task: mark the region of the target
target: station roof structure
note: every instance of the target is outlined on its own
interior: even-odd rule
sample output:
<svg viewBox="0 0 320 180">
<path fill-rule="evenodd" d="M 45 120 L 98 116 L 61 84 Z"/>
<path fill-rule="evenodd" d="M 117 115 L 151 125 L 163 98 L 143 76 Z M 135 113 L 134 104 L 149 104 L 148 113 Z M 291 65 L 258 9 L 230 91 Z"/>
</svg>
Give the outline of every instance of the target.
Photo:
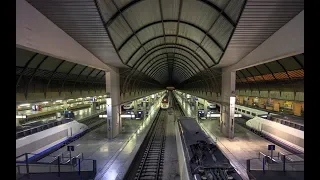
<svg viewBox="0 0 320 180">
<path fill-rule="evenodd" d="M 75 88 L 77 84 L 79 86 L 80 84 L 90 86 L 105 86 L 105 71 L 78 64 L 63 60 L 55 58 L 41 54 L 18 48 L 16 48 L 16 77 L 17 79 L 16 84 L 17 92 L 24 91 L 21 93 L 25 93 L 25 97 L 27 95 L 33 80 L 34 81 L 44 81 L 46 85 L 44 89 L 55 87 L 60 89 L 67 86 Z"/>
<path fill-rule="evenodd" d="M 268 0 L 264 1 L 252 0 L 151 0 L 127 0 L 123 1 L 111 0 L 87 0 L 73 1 L 59 0 L 55 1 L 45 0 L 26 0 L 33 6 L 93 54 L 106 64 L 121 68 L 128 68 L 123 71 L 129 80 L 142 76 L 154 79 L 164 85 L 173 84 L 180 84 L 191 79 L 200 79 L 206 76 L 219 75 L 220 68 L 236 63 L 257 47 L 304 9 L 304 0 L 298 0 L 291 1 L 285 0 Z M 239 79 L 244 78 L 237 73 Z"/>
<path fill-rule="evenodd" d="M 284 85 L 291 88 L 295 93 L 299 88 L 303 88 L 303 84 L 304 74 L 304 54 L 300 54 L 293 56 L 289 57 L 266 63 L 236 71 L 236 77 L 237 87 L 242 88 L 240 87 L 250 88 L 248 89 L 257 88 L 255 89 L 264 88 L 276 87 L 278 88 Z"/>
</svg>

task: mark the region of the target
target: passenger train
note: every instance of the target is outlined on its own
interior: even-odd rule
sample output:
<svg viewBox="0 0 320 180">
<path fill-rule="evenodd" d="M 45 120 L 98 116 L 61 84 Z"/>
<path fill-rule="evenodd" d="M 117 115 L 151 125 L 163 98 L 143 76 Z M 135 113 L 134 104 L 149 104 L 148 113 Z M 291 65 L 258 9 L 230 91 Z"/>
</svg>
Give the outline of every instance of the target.
<svg viewBox="0 0 320 180">
<path fill-rule="evenodd" d="M 124 104 L 123 107 L 124 110 L 130 110 L 134 108 L 133 103 L 134 102 L 131 102 Z"/>
<path fill-rule="evenodd" d="M 299 130 L 276 122 L 272 121 L 259 117 L 254 117 L 254 118 L 247 121 L 246 125 L 253 130 L 258 132 L 270 139 L 282 145 L 288 149 L 297 153 L 304 153 L 304 131 Z"/>
<path fill-rule="evenodd" d="M 71 121 L 45 130 L 20 138 L 16 140 L 16 157 L 20 156 L 26 153 L 30 153 L 34 155 L 29 155 L 29 159 L 35 158 L 35 154 L 40 156 L 47 153 L 51 151 L 59 148 L 64 145 L 64 143 L 70 141 L 79 136 L 88 130 L 88 126 L 84 124 L 78 122 L 72 119 Z M 19 159 L 25 160 L 23 156 Z"/>
<path fill-rule="evenodd" d="M 280 116 L 273 113 L 268 113 L 267 111 L 259 110 L 242 106 L 236 105 L 235 111 L 243 115 L 251 118 L 246 122 L 246 126 L 248 127 L 253 131 L 266 137 L 271 140 L 275 142 L 296 153 L 304 153 L 304 130 L 303 125 L 300 125 L 293 122 L 290 124 L 285 124 L 281 122 L 277 121 L 273 121 L 272 119 L 278 119 L 271 116 Z"/>
<path fill-rule="evenodd" d="M 296 122 L 293 122 L 284 118 L 280 117 L 281 115 L 273 113 L 269 113 L 266 111 L 261 110 L 247 107 L 239 105 L 236 105 L 235 110 L 235 112 L 243 115 L 244 116 L 251 118 L 253 118 L 257 116 L 271 120 L 294 128 L 300 130 L 304 131 L 304 125 L 300 123 Z"/>
<path fill-rule="evenodd" d="M 161 106 L 160 104 L 161 109 L 168 109 L 169 107 L 169 98 L 167 97 L 169 97 L 167 93 L 163 98 L 161 102 Z"/>
<path fill-rule="evenodd" d="M 185 117 L 180 117 L 177 124 L 175 125 L 176 131 L 176 135 L 177 147 L 179 151 L 178 158 L 180 169 L 180 173 L 184 179 L 221 179 L 225 180 L 229 179 L 236 180 L 241 180 L 241 177 L 236 170 L 218 147 L 214 141 L 208 138 L 208 135 L 204 132 L 195 118 Z"/>
</svg>

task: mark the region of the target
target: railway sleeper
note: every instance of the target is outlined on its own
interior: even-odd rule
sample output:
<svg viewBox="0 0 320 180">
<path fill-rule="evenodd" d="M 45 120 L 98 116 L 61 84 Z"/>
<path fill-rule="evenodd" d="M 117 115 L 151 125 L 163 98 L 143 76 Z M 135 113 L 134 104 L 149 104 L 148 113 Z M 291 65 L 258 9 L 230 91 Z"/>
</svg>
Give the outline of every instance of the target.
<svg viewBox="0 0 320 180">
<path fill-rule="evenodd" d="M 141 176 L 156 176 L 158 174 L 155 172 L 144 172 L 146 173 L 141 173 Z"/>
<path fill-rule="evenodd" d="M 155 179 L 154 176 L 143 176 L 145 177 L 141 177 L 138 179 L 145 180 L 154 180 Z M 161 179 L 159 176 L 158 179 Z"/>
<path fill-rule="evenodd" d="M 156 167 L 155 169 L 142 169 L 141 171 L 142 173 L 149 172 L 156 172 L 157 171 Z M 164 170 L 160 169 L 159 168 L 159 172 Z"/>
</svg>

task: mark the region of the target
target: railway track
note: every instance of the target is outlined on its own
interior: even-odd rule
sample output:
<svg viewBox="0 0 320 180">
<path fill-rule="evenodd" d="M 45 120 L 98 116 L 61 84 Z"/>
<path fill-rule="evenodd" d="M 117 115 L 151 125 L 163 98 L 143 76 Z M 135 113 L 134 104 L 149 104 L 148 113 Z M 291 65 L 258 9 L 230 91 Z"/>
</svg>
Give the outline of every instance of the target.
<svg viewBox="0 0 320 180">
<path fill-rule="evenodd" d="M 124 179 L 137 180 L 147 180 L 145 179 L 161 180 L 162 178 L 163 165 L 164 161 L 165 141 L 165 121 L 167 117 L 167 112 L 164 110 L 160 110 L 148 133 L 135 158 L 129 170 Z"/>
</svg>

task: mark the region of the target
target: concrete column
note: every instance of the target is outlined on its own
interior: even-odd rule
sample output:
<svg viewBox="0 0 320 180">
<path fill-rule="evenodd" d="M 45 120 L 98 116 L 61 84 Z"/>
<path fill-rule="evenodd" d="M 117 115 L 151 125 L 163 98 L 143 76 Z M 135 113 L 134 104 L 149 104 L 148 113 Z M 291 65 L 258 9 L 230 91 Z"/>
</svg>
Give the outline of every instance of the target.
<svg viewBox="0 0 320 180">
<path fill-rule="evenodd" d="M 121 132 L 122 126 L 120 115 L 121 111 L 120 110 L 120 77 L 118 73 L 113 71 L 109 71 L 111 72 L 106 72 L 106 91 L 108 95 L 107 102 L 107 109 L 108 137 L 109 138 L 111 139 L 115 137 Z"/>
<path fill-rule="evenodd" d="M 227 137 L 232 139 L 234 136 L 234 118 L 235 98 L 235 86 L 236 72 L 234 71 L 228 71 L 224 69 L 222 71 L 222 80 L 221 101 L 221 118 L 220 123 L 221 132 Z"/>
<path fill-rule="evenodd" d="M 136 114 L 138 110 L 137 101 L 136 99 L 134 102 L 133 100 L 133 110 L 135 114 Z"/>
<path fill-rule="evenodd" d="M 143 110 L 144 114 L 143 119 L 144 121 L 146 117 L 147 108 L 146 107 L 146 103 L 148 102 L 144 101 L 143 104 Z"/>
<path fill-rule="evenodd" d="M 92 102 L 92 110 L 95 111 L 96 111 L 97 103 L 98 102 Z"/>
<path fill-rule="evenodd" d="M 205 117 L 207 117 L 208 109 L 208 103 L 205 99 L 204 102 L 204 109 Z"/>
<path fill-rule="evenodd" d="M 199 121 L 199 115 L 198 117 L 199 113 L 199 107 L 198 106 L 199 102 L 195 100 L 194 99 L 195 108 L 195 112 L 196 120 Z"/>
</svg>

